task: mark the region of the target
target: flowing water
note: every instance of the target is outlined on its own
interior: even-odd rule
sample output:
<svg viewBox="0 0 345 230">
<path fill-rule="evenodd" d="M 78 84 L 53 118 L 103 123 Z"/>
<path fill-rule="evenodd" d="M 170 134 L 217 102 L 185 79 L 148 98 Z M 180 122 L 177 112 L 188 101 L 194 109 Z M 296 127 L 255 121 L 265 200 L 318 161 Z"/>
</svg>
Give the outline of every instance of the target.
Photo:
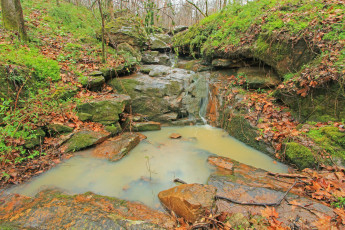
<svg viewBox="0 0 345 230">
<path fill-rule="evenodd" d="M 148 139 L 143 141 L 124 158 L 117 162 L 110 162 L 106 160 L 93 158 L 91 155 L 92 149 L 75 153 L 75 156 L 47 172 L 27 183 L 14 188 L 9 191 L 33 197 L 39 191 L 51 187 L 58 187 L 70 193 L 83 193 L 89 191 L 102 195 L 111 196 L 134 201 L 140 201 L 149 206 L 156 208 L 160 207 L 157 194 L 161 191 L 175 186 L 172 179 L 179 178 L 189 183 L 206 183 L 209 176 L 213 169 L 207 162 L 207 157 L 214 154 L 231 158 L 243 163 L 274 172 L 287 172 L 287 166 L 277 163 L 270 157 L 247 146 L 228 135 L 224 130 L 206 126 L 168 127 L 164 128 L 160 131 L 144 132 Z M 182 135 L 182 139 L 170 139 L 169 137 L 173 132 Z"/>
</svg>

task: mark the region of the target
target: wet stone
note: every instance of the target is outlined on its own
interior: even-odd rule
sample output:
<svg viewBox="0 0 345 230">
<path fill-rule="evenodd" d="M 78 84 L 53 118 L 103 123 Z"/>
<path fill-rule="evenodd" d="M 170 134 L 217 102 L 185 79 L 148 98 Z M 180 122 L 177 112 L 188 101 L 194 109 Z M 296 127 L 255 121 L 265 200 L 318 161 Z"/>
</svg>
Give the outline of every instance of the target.
<svg viewBox="0 0 345 230">
<path fill-rule="evenodd" d="M 161 124 L 158 122 L 148 121 L 150 122 L 133 122 L 132 125 L 132 130 L 137 132 L 150 131 L 154 131 L 161 130 Z"/>
<path fill-rule="evenodd" d="M 166 208 L 172 211 L 189 222 L 193 223 L 199 219 L 203 215 L 206 210 L 210 210 L 214 204 L 214 197 L 216 193 L 216 189 L 214 186 L 197 184 L 183 184 L 161 192 L 158 195 L 160 200 Z"/>
<path fill-rule="evenodd" d="M 93 154 L 94 156 L 107 159 L 110 161 L 117 161 L 123 158 L 124 157 L 134 148 L 140 143 L 141 139 L 139 135 L 135 133 L 125 133 L 121 135 L 110 139 L 109 139 L 98 146 L 94 149 Z"/>
</svg>

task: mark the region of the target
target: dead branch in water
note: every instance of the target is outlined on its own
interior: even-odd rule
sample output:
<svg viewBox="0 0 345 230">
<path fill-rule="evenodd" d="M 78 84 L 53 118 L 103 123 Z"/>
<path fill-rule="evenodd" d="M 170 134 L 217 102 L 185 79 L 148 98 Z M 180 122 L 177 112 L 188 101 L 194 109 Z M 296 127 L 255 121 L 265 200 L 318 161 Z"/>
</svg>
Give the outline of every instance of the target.
<svg viewBox="0 0 345 230">
<path fill-rule="evenodd" d="M 173 182 L 178 183 L 184 184 L 188 184 L 188 183 L 178 178 L 177 178 L 173 180 Z"/>
</svg>

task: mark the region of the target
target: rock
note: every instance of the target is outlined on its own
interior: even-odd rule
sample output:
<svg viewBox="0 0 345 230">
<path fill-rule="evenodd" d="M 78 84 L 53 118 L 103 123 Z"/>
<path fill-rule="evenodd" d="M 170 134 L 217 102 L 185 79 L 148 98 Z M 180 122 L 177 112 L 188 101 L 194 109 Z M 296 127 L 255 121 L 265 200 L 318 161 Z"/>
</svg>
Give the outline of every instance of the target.
<svg viewBox="0 0 345 230">
<path fill-rule="evenodd" d="M 183 137 L 181 135 L 177 133 L 174 133 L 170 135 L 170 138 L 173 139 L 179 139 Z"/>
<path fill-rule="evenodd" d="M 172 44 L 172 37 L 167 34 L 155 34 L 154 36 L 167 44 L 170 45 Z"/>
<path fill-rule="evenodd" d="M 60 148 L 66 152 L 75 152 L 86 148 L 97 144 L 101 143 L 107 139 L 111 134 L 107 132 L 97 132 L 89 130 L 83 130 L 74 134 L 74 135 Z"/>
<path fill-rule="evenodd" d="M 237 182 L 233 182 L 234 176 L 232 175 L 221 175 L 213 174 L 209 179 L 208 184 L 217 188 L 217 196 L 225 197 L 239 202 L 248 203 L 254 202 L 261 203 L 273 203 L 278 201 L 284 196 L 285 192 L 281 191 L 277 191 L 262 187 L 256 187 L 260 185 L 257 183 L 255 187 L 242 184 L 245 183 L 244 178 L 236 177 Z M 291 194 L 288 194 L 281 204 L 275 208 L 279 216 L 278 220 L 282 222 L 287 226 L 289 226 L 291 220 L 295 220 L 297 218 L 302 220 L 295 224 L 300 228 L 306 223 L 313 223 L 317 221 L 319 217 L 313 213 L 317 213 L 322 216 L 334 216 L 334 213 L 332 209 L 314 200 Z M 254 215 L 261 215 L 261 211 L 265 209 L 265 207 L 250 205 L 241 205 L 226 201 L 221 199 L 217 199 L 216 204 L 219 212 L 242 213 L 247 219 Z M 242 223 L 248 225 L 247 220 L 241 215 L 233 217 L 232 222 L 237 224 Z M 296 202 L 303 207 L 308 207 L 308 210 L 295 206 L 289 204 L 288 202 Z M 255 178 L 251 183 L 255 184 Z M 242 181 L 240 185 L 237 181 Z M 308 229 L 312 228 L 310 225 Z"/>
<path fill-rule="evenodd" d="M 176 26 L 171 33 L 172 35 L 173 33 L 173 35 L 178 33 L 181 32 L 182 32 L 188 29 L 189 27 L 188 26 L 180 25 L 178 26 Z"/>
<path fill-rule="evenodd" d="M 102 196 L 89 192 L 84 194 L 70 195 L 57 190 L 46 190 L 41 192 L 34 198 L 18 195 L 9 195 L 0 197 L 0 229 L 93 229 L 97 230 L 108 229 L 127 229 L 131 230 L 140 229 L 174 229 L 174 221 L 167 215 L 162 212 L 152 209 L 138 202 L 131 202 L 111 197 Z"/>
<path fill-rule="evenodd" d="M 172 211 L 179 216 L 184 218 L 187 221 L 193 223 L 199 219 L 203 215 L 206 210 L 211 210 L 214 204 L 214 199 L 216 192 L 215 187 L 207 185 L 195 184 L 183 184 L 161 192 L 158 195 L 159 199 L 166 208 Z"/>
<path fill-rule="evenodd" d="M 35 136 L 30 139 L 25 141 L 25 145 L 24 143 L 25 148 L 30 149 L 31 149 L 41 144 L 43 144 L 44 136 L 45 138 L 46 134 L 43 130 L 44 129 L 39 128 L 35 130 L 31 133 Z"/>
<path fill-rule="evenodd" d="M 159 60 L 158 64 L 162 65 L 171 66 L 172 62 L 171 64 L 170 57 L 166 54 L 160 54 L 158 57 Z"/>
<path fill-rule="evenodd" d="M 156 119 L 158 119 L 163 122 L 167 123 L 171 123 L 172 121 L 176 121 L 178 118 L 178 113 L 172 112 L 170 113 L 163 114 Z"/>
<path fill-rule="evenodd" d="M 196 72 L 211 71 L 213 67 L 209 65 L 205 65 L 203 61 L 203 60 L 196 59 L 196 60 L 183 61 L 179 60 L 177 64 L 177 67 L 180 68 L 193 71 Z"/>
<path fill-rule="evenodd" d="M 92 114 L 84 113 L 80 112 L 82 113 L 78 113 L 77 115 L 80 121 L 88 121 L 92 119 L 93 115 Z"/>
<path fill-rule="evenodd" d="M 103 72 L 99 71 L 94 71 L 88 74 L 90 76 L 103 76 Z"/>
<path fill-rule="evenodd" d="M 73 128 L 65 125 L 64 124 L 60 124 L 56 123 L 54 124 L 49 124 L 47 128 L 48 129 L 48 133 L 52 136 L 56 136 L 54 135 L 59 134 L 69 133 L 73 131 Z"/>
<path fill-rule="evenodd" d="M 160 68 L 154 68 L 150 71 L 149 76 L 154 77 L 162 77 L 168 75 L 170 72 L 171 74 L 172 69 L 171 67 L 161 66 L 158 67 Z"/>
<path fill-rule="evenodd" d="M 93 155 L 97 157 L 109 159 L 107 160 L 111 161 L 117 161 L 121 159 L 125 156 L 135 147 L 140 143 L 140 138 L 138 134 L 134 133 L 125 133 L 121 135 L 110 139 L 109 139 L 96 147 L 93 152 Z"/>
<path fill-rule="evenodd" d="M 316 162 L 314 155 L 310 149 L 301 144 L 295 142 L 291 142 L 286 144 L 285 153 L 288 161 L 292 162 L 291 163 L 296 165 L 301 170 L 305 168 L 311 168 L 315 166 Z"/>
<path fill-rule="evenodd" d="M 229 67 L 232 63 L 233 62 L 229 59 L 214 59 L 212 62 L 212 66 L 215 67 L 223 67 L 221 68 Z"/>
<path fill-rule="evenodd" d="M 121 54 L 126 54 L 136 58 L 136 61 L 140 62 L 142 58 L 142 57 L 139 51 L 138 51 L 126 42 L 122 43 L 117 45 L 117 51 Z"/>
<path fill-rule="evenodd" d="M 150 131 L 154 131 L 161 130 L 161 124 L 158 122 L 148 121 L 150 122 L 133 122 L 132 125 L 132 130 L 138 132 Z"/>
<path fill-rule="evenodd" d="M 105 125 L 109 125 L 117 123 L 119 119 L 119 114 L 123 112 L 125 108 L 126 104 L 128 104 L 130 100 L 130 96 L 126 95 L 113 94 L 113 95 L 105 97 L 101 97 L 90 101 L 78 106 L 77 105 L 77 109 L 78 113 L 83 113 L 84 118 L 87 116 L 84 114 L 88 114 L 92 116 L 90 120 L 92 121 L 101 123 Z"/>
<path fill-rule="evenodd" d="M 114 125 L 105 126 L 105 130 L 111 133 L 112 135 L 113 136 L 119 134 L 122 130 L 122 129 L 119 123 L 114 124 L 116 125 L 112 124 Z"/>
<path fill-rule="evenodd" d="M 189 117 L 192 119 L 198 118 L 199 114 L 200 106 L 208 95 L 207 85 L 210 74 L 204 73 L 196 74 L 190 71 L 159 65 L 150 66 L 150 76 L 140 73 L 135 74 L 130 77 L 125 79 L 121 78 L 115 79 L 107 83 L 110 85 L 119 93 L 125 93 L 131 96 L 131 111 L 127 106 L 126 112 L 138 113 L 146 116 L 148 120 L 171 124 L 179 117 Z"/>
<path fill-rule="evenodd" d="M 88 80 L 86 84 L 85 82 L 83 85 L 83 87 L 85 87 L 92 91 L 99 91 L 103 88 L 102 87 L 105 83 L 105 78 L 102 76 L 90 76 L 89 78 L 88 76 Z"/>
<path fill-rule="evenodd" d="M 281 81 L 280 80 L 278 76 L 274 73 L 273 69 L 271 69 L 267 67 L 266 68 L 262 67 L 263 68 L 257 67 L 245 67 L 243 68 L 239 68 L 238 71 L 238 75 L 243 76 L 245 77 L 246 81 L 246 86 L 253 89 L 264 88 L 269 88 L 277 86 Z"/>
<path fill-rule="evenodd" d="M 145 28 L 140 19 L 134 15 L 130 14 L 127 15 L 123 15 L 106 24 L 105 29 L 105 38 L 108 44 L 114 48 L 116 48 L 117 44 L 126 43 L 131 46 L 140 49 L 144 47 L 148 41 L 148 37 L 146 32 L 144 28 Z M 96 32 L 98 39 L 101 39 L 101 32 L 100 30 Z"/>
<path fill-rule="evenodd" d="M 145 64 L 158 64 L 160 61 L 159 57 L 158 59 L 159 52 L 157 51 L 144 51 L 143 54 L 142 58 L 142 62 Z"/>
<path fill-rule="evenodd" d="M 162 40 L 161 39 L 159 36 L 155 35 L 151 35 L 150 38 L 150 49 L 153 50 L 161 51 L 165 51 L 170 49 L 170 47 L 167 43 Z"/>
</svg>

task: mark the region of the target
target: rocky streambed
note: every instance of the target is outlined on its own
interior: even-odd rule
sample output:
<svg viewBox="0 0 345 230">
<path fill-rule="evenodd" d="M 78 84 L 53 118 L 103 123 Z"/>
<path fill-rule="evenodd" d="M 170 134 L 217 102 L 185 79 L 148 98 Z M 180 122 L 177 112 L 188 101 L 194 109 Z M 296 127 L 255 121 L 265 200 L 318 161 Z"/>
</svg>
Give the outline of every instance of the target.
<svg viewBox="0 0 345 230">
<path fill-rule="evenodd" d="M 93 146 L 97 146 L 90 154 L 98 165 L 86 163 L 85 158 L 76 161 L 84 162 L 86 167 L 80 173 L 81 177 L 72 178 L 73 173 L 62 174 L 62 179 L 72 179 L 62 190 L 51 188 L 43 191 L 40 183 L 29 196 L 41 191 L 33 197 L 3 193 L 0 199 L 0 213 L 1 227 L 15 228 L 62 229 L 157 229 L 161 228 L 172 229 L 178 225 L 177 217 L 182 217 L 188 222 L 195 222 L 209 213 L 238 213 L 230 217 L 229 224 L 234 227 L 255 228 L 267 228 L 265 222 L 261 221 L 260 216 L 266 205 L 250 205 L 249 203 L 271 204 L 281 200 L 277 208 L 280 216 L 276 218 L 287 226 L 310 226 L 322 216 L 334 217 L 332 209 L 311 199 L 301 196 L 300 187 L 294 186 L 294 179 L 266 172 L 276 167 L 276 172 L 285 173 L 287 169 L 270 159 L 267 167 L 257 164 L 260 160 L 268 157 L 259 152 L 252 155 L 245 151 L 246 147 L 237 149 L 231 144 L 217 150 L 223 139 L 230 139 L 225 131 L 215 138 L 211 138 L 212 131 L 206 131 L 201 138 L 197 133 L 183 134 L 181 139 L 165 141 L 154 143 L 150 142 L 150 133 L 146 137 L 138 132 L 159 130 L 164 126 L 176 126 L 202 124 L 207 119 L 213 126 L 220 126 L 222 119 L 232 113 L 242 99 L 241 95 L 237 96 L 235 104 L 227 105 L 226 109 L 220 109 L 223 104 L 220 92 L 223 76 L 220 72 L 195 72 L 182 63 L 181 68 L 174 68 L 164 65 L 152 65 L 142 66 L 140 72 L 126 77 L 107 79 L 107 83 L 117 92 L 89 99 L 77 107 L 79 120 L 101 123 L 105 129 L 97 131 L 86 128 L 61 137 L 56 147 L 65 152 L 75 152 Z M 269 147 L 255 140 L 253 128 L 243 120 L 243 114 L 234 114 L 235 119 L 225 121 L 227 131 L 253 147 L 264 152 L 271 152 Z M 168 183 L 163 187 L 158 187 L 154 193 L 155 201 L 149 207 L 141 203 L 127 200 L 126 192 L 139 187 L 130 199 L 135 201 L 141 192 L 140 187 L 159 182 L 152 179 L 157 174 Z M 140 166 L 146 174 L 131 185 L 131 179 L 118 186 L 122 195 L 115 196 L 110 184 L 119 178 L 126 179 L 127 174 L 120 171 L 107 170 L 108 164 L 120 164 L 134 157 L 138 158 L 122 168 L 129 172 L 140 171 Z M 164 154 L 175 156 L 176 168 L 185 168 L 185 171 L 172 171 L 170 177 L 155 171 L 154 164 L 167 168 L 163 162 L 170 166 L 174 161 Z M 140 149 L 146 145 L 153 146 L 163 158 L 150 156 L 152 150 Z M 189 145 L 200 151 L 196 153 L 200 158 L 188 159 Z M 160 200 L 171 215 L 157 209 L 157 192 Z M 175 187 L 172 181 L 179 177 L 189 183 Z M 95 168 L 104 170 L 104 174 L 92 181 Z M 42 175 L 49 181 L 54 181 L 54 172 Z M 257 84 L 269 85 L 276 83 L 258 82 L 256 77 L 252 86 L 257 88 Z M 84 180 L 87 189 L 93 186 L 92 192 L 87 192 L 77 185 L 83 185 Z M 76 188 L 71 195 L 67 188 L 72 187 L 73 181 Z M 180 144 L 174 146 L 168 151 L 170 141 Z M 56 131 L 63 134 L 62 126 L 57 126 Z M 169 139 L 167 133 L 157 135 Z M 203 174 L 201 179 L 192 178 Z M 142 162 L 141 166 L 135 164 L 136 161 Z M 233 129 L 240 124 L 241 129 Z M 208 144 L 212 147 L 199 147 Z M 259 161 L 254 157 L 259 154 Z M 226 155 L 234 151 L 234 155 Z M 249 166 L 238 161 L 253 165 Z M 199 171 L 204 167 L 206 171 Z M 24 186 L 31 187 L 30 183 Z M 221 197 L 229 199 L 216 199 Z M 289 190 L 289 194 L 284 193 Z"/>
</svg>

